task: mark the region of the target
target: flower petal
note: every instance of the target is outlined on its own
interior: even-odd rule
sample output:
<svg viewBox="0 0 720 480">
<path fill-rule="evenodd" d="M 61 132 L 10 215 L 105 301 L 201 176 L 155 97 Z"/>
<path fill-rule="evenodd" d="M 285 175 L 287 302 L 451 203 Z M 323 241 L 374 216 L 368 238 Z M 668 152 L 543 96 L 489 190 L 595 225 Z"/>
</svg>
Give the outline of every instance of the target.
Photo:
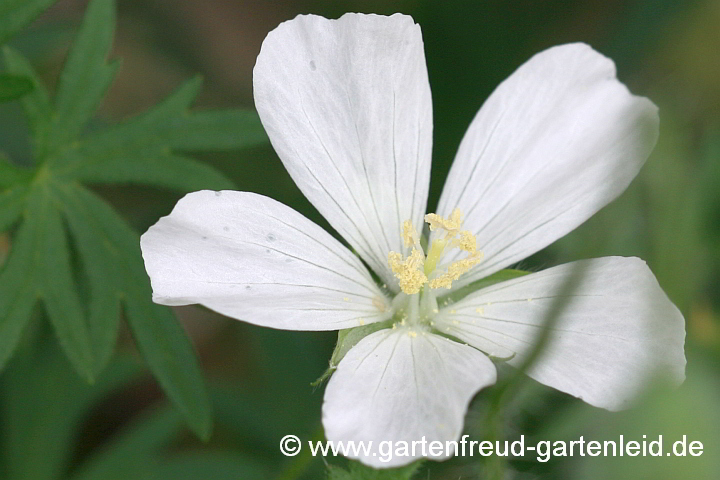
<svg viewBox="0 0 720 480">
<path fill-rule="evenodd" d="M 407 465 L 424 454 L 420 448 L 406 456 L 384 456 L 382 442 L 393 442 L 394 449 L 400 446 L 397 442 L 441 441 L 444 447 L 446 441 L 456 441 L 461 434 L 465 415 L 469 402 L 478 390 L 495 382 L 496 372 L 494 365 L 484 354 L 472 348 L 433 334 L 404 328 L 380 330 L 364 338 L 347 353 L 328 383 L 323 404 L 323 423 L 327 439 L 334 441 L 372 442 L 372 449 L 347 455 L 371 466 L 385 468 Z M 424 455 L 437 460 L 448 458 L 444 451 L 439 455 L 433 456 L 427 450 Z"/>
<path fill-rule="evenodd" d="M 446 215 L 458 207 L 465 215 L 465 227 L 477 236 L 478 246 L 484 253 L 484 261 L 453 285 L 458 287 L 487 276 L 531 255 L 571 231 L 623 192 L 645 162 L 657 139 L 658 127 L 657 107 L 647 99 L 634 96 L 615 78 L 615 68 L 612 61 L 583 44 L 570 44 L 549 49 L 534 56 L 498 87 L 481 108 L 471 124 L 461 144 L 440 200 L 438 213 Z"/>
<path fill-rule="evenodd" d="M 683 316 L 667 297 L 645 263 L 638 258 L 607 257 L 566 264 L 481 289 L 440 312 L 435 319 L 436 328 L 455 336 L 490 354 L 508 357 L 515 353 L 508 363 L 518 367 L 533 347 L 549 312 L 575 267 L 583 274 L 567 297 L 546 348 L 528 373 L 535 380 L 577 397 L 593 405 L 611 410 L 625 409 L 634 395 L 644 387 L 653 374 L 662 374 L 678 384 L 684 379 L 685 358 L 684 353 L 685 326 Z"/>
<path fill-rule="evenodd" d="M 277 27 L 265 39 L 254 70 L 254 94 L 256 107 L 276 151 L 299 188 L 331 224 L 387 283 L 395 288 L 397 284 L 386 263 L 389 251 L 402 252 L 402 222 L 409 219 L 419 226 L 426 206 L 431 156 L 432 130 L 432 105 L 420 29 L 408 15 L 387 16 L 347 14 L 336 21 L 316 16 L 300 16 Z"/>
<path fill-rule="evenodd" d="M 151 278 L 154 302 L 167 305 L 201 304 L 222 314 L 258 325 L 291 330 L 338 330 L 386 319 L 390 314 L 388 300 L 381 292 L 360 260 L 324 230 L 292 209 L 267 197 L 245 192 L 225 191 L 221 192 L 202 191 L 188 194 L 180 200 L 170 215 L 161 219 L 142 236 L 141 245 L 146 268 Z"/>
</svg>

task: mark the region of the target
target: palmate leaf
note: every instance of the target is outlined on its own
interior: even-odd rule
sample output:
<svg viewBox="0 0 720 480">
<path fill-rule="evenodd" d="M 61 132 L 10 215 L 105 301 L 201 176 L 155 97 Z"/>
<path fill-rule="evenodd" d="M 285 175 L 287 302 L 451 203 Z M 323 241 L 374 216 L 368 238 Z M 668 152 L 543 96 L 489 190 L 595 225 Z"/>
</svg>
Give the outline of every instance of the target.
<svg viewBox="0 0 720 480">
<path fill-rule="evenodd" d="M 102 372 L 114 350 L 120 316 L 124 313 L 139 349 L 156 378 L 199 437 L 208 438 L 211 428 L 210 405 L 194 350 L 170 309 L 152 304 L 150 282 L 143 268 L 138 236 L 112 208 L 83 184 L 104 183 L 139 183 L 184 191 L 232 188 L 232 182 L 217 171 L 182 153 L 236 149 L 268 141 L 256 113 L 239 110 L 194 112 L 188 111 L 201 86 L 200 79 L 191 79 L 154 108 L 126 122 L 92 134 L 85 134 L 86 126 L 105 94 L 120 63 L 107 63 L 114 24 L 114 1 L 92 0 L 62 72 L 55 98 L 51 97 L 24 56 L 7 47 L 3 50 L 8 73 L 29 78 L 36 88 L 20 99 L 32 134 L 34 168 L 24 170 L 0 158 L 0 231 L 14 231 L 10 253 L 0 273 L 0 369 L 12 354 L 33 311 L 40 305 L 52 324 L 58 341 L 77 372 L 91 382 Z"/>
</svg>

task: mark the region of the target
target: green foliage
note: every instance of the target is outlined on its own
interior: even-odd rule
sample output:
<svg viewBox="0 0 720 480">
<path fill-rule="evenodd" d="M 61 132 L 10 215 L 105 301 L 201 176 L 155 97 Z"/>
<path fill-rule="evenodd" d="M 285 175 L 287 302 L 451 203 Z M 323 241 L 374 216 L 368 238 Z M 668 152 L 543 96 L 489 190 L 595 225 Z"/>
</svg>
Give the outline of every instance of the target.
<svg viewBox="0 0 720 480">
<path fill-rule="evenodd" d="M 201 438 L 208 438 L 211 428 L 210 407 L 200 369 L 191 344 L 169 309 L 152 304 L 152 292 L 142 261 L 138 236 L 110 206 L 84 184 L 107 183 L 136 183 L 170 188 L 184 192 L 206 188 L 219 189 L 232 188 L 232 181 L 213 169 L 183 155 L 179 152 L 235 149 L 267 141 L 258 117 L 250 111 L 231 110 L 191 113 L 188 109 L 201 87 L 200 79 L 189 80 L 158 106 L 122 124 L 86 135 L 86 127 L 110 86 L 120 62 L 106 62 L 112 43 L 115 18 L 113 0 L 92 0 L 59 79 L 54 98 L 45 89 L 28 61 L 18 52 L 5 46 L 5 63 L 10 76 L 29 78 L 35 88 L 20 99 L 32 134 L 33 167 L 20 168 L 0 158 L 0 231 L 12 231 L 12 248 L 0 274 L 0 369 L 11 356 L 37 306 L 41 305 L 51 323 L 60 345 L 77 372 L 89 382 L 95 381 L 106 366 L 114 351 L 120 316 L 124 313 L 139 349 L 160 384 Z M 29 15 L 27 6 L 46 2 L 23 2 L 24 19 Z M 3 34 L 11 29 L 3 23 Z"/>
<path fill-rule="evenodd" d="M 0 45 L 4 44 L 6 41 L 27 25 L 57 0 L 4 0 L 0 6 Z"/>
<path fill-rule="evenodd" d="M 0 45 L 4 44 L 7 40 L 33 20 L 56 0 L 4 0 L 0 6 Z M 32 80 L 25 76 L 4 73 L 0 75 L 0 103 L 17 99 L 32 91 L 34 87 Z"/>
<path fill-rule="evenodd" d="M 92 387 L 77 377 L 54 343 L 35 338 L 35 344 L 26 347 L 23 354 L 12 360 L 12 367 L 4 373 L 1 384 L 3 394 L 0 398 L 0 410 L 3 420 L 3 431 L 0 456 L 5 464 L 7 478 L 14 480 L 51 480 L 67 469 L 74 453 L 80 426 L 91 409 L 104 397 L 138 378 L 141 369 L 136 364 L 125 359 L 114 362 L 98 382 Z"/>
<path fill-rule="evenodd" d="M 91 456 L 70 476 L 70 480 L 124 480 L 128 478 L 134 478 L 138 480 L 169 479 L 179 480 L 188 479 L 258 479 L 267 478 L 267 468 L 243 455 L 223 450 L 212 450 L 177 453 L 168 455 L 168 451 L 182 430 L 182 420 L 173 410 L 166 407 L 157 407 L 144 413 Z"/>
<path fill-rule="evenodd" d="M 140 480 L 163 479 L 267 479 L 268 467 L 243 455 L 222 449 L 177 451 L 177 442 L 184 431 L 182 414 L 165 404 L 156 405 L 144 410 L 107 440 L 92 448 L 75 467 L 71 467 L 77 446 L 85 440 L 81 435 L 88 413 L 120 391 L 138 382 L 142 370 L 139 365 L 125 357 L 120 357 L 111 362 L 102 378 L 92 387 L 78 378 L 55 342 L 49 340 L 43 329 L 39 329 L 28 343 L 23 346 L 23 354 L 13 359 L 0 384 L 4 393 L 0 398 L 0 413 L 3 419 L 3 435 L 0 442 L 0 458 L 5 469 L 0 469 L 0 477 L 9 480 L 122 480 L 133 478 Z"/>
</svg>

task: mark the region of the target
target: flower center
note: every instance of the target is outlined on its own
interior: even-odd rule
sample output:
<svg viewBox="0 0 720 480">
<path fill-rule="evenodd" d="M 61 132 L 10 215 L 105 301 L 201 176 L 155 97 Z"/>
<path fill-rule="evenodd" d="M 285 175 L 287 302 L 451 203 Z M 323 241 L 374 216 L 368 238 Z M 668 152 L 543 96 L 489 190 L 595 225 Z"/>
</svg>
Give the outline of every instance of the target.
<svg viewBox="0 0 720 480">
<path fill-rule="evenodd" d="M 432 289 L 444 288 L 450 289 L 454 281 L 483 260 L 483 252 L 477 249 L 475 236 L 466 230 L 461 230 L 463 222 L 462 213 L 459 209 L 455 209 L 448 218 L 432 213 L 425 215 L 425 221 L 429 226 L 431 232 L 440 231 L 441 235 L 432 241 L 426 257 L 420 242 L 420 236 L 410 220 L 405 221 L 403 225 L 403 239 L 405 247 L 410 250 L 406 255 L 396 252 L 389 252 L 388 257 L 388 263 L 393 273 L 398 280 L 403 293 L 410 295 L 419 293 L 426 283 Z M 444 265 L 440 263 L 445 253 L 453 249 L 458 249 L 469 253 L 466 257 Z"/>
</svg>

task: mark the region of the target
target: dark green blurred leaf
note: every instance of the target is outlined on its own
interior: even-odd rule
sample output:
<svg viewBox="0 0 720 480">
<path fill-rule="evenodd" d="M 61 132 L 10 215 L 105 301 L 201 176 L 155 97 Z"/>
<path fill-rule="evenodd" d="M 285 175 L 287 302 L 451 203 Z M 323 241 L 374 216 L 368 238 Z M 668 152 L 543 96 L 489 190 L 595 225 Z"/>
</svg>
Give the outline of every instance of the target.
<svg viewBox="0 0 720 480">
<path fill-rule="evenodd" d="M 151 470 L 151 475 L 157 479 L 190 480 L 202 479 L 207 480 L 224 480 L 231 479 L 254 480 L 264 480 L 270 477 L 266 468 L 260 466 L 257 462 L 237 453 L 221 451 L 212 451 L 208 452 L 200 452 L 171 457 L 163 464 Z"/>
<path fill-rule="evenodd" d="M 35 71 L 26 59 L 17 51 L 5 46 L 3 50 L 5 63 L 9 71 L 15 74 L 25 76 L 31 79 L 34 85 L 33 91 L 21 99 L 21 101 L 30 130 L 32 134 L 33 147 L 35 158 L 39 157 L 49 130 L 50 122 L 52 115 L 52 105 L 47 90 L 40 81 Z"/>
<path fill-rule="evenodd" d="M 31 177 L 31 172 L 27 170 L 19 168 L 10 163 L 10 161 L 0 155 L 0 188 L 7 189 L 10 187 L 16 187 L 21 183 L 25 183 L 29 181 Z M 2 230 L 1 226 L 0 230 Z"/>
<path fill-rule="evenodd" d="M 161 407 L 144 413 L 112 438 L 107 444 L 102 446 L 71 475 L 71 480 L 126 480 L 130 478 L 141 480 L 157 478 L 150 473 L 159 463 L 159 453 L 162 449 L 167 448 L 182 430 L 182 420 L 175 410 L 165 407 Z"/>
<path fill-rule="evenodd" d="M 32 91 L 33 87 L 33 82 L 28 78 L 23 76 L 7 74 L 0 74 L 0 103 L 14 100 L 23 96 Z"/>
<path fill-rule="evenodd" d="M 709 267 L 704 260 L 706 256 L 701 239 L 702 222 L 700 218 L 701 190 L 692 187 L 699 184 L 695 170 L 687 160 L 695 155 L 690 140 L 691 136 L 684 126 L 668 112 L 664 112 L 662 133 L 657 146 L 640 176 L 646 188 L 646 213 L 650 229 L 651 255 L 647 260 L 658 280 L 672 301 L 684 312 L 689 311 L 691 301 L 696 295 Z"/>
<path fill-rule="evenodd" d="M 3 0 L 0 4 L 0 45 L 4 43 L 12 36 L 31 22 L 42 12 L 57 0 Z"/>
<path fill-rule="evenodd" d="M 268 477 L 266 468 L 244 456 L 235 453 L 222 451 L 202 451 L 182 453 L 168 456 L 166 451 L 182 431 L 182 420 L 173 409 L 161 407 L 144 413 L 97 451 L 70 476 L 71 480 L 124 480 L 131 478 L 138 480 L 191 479 L 216 480 L 233 479 L 264 479 Z"/>
<path fill-rule="evenodd" d="M 128 360 L 120 360 L 113 363 L 99 382 L 91 387 L 77 377 L 59 349 L 50 342 L 40 342 L 25 350 L 12 361 L 12 366 L 3 375 L 1 384 L 3 394 L 0 398 L 0 408 L 3 420 L 3 433 L 2 437 L 3 455 L 8 471 L 8 476 L 13 480 L 45 480 L 58 479 L 66 470 L 73 455 L 81 424 L 95 404 L 110 393 L 126 385 L 140 374 L 140 365 Z"/>
<path fill-rule="evenodd" d="M 25 223 L 19 230 L 14 238 L 16 245 L 10 252 L 9 256 L 0 275 L 0 368 L 4 367 L 6 362 L 10 358 L 20 339 L 23 330 L 30 319 L 30 316 L 37 301 L 33 267 L 35 262 L 34 255 L 36 240 L 33 236 L 33 226 Z"/>
</svg>

